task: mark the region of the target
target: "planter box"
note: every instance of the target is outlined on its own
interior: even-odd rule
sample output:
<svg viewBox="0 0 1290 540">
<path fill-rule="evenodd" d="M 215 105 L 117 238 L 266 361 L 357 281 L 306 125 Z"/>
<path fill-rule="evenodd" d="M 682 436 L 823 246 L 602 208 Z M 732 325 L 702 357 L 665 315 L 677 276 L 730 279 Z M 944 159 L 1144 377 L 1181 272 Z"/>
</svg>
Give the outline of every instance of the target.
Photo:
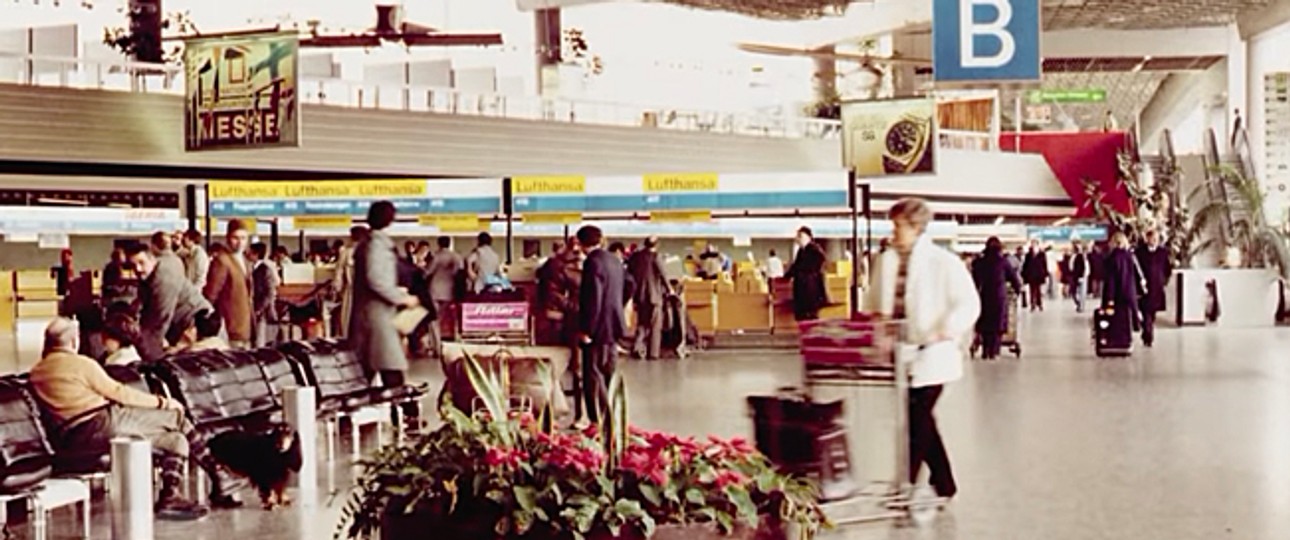
<svg viewBox="0 0 1290 540">
<path fill-rule="evenodd" d="M 420 540 L 427 537 L 428 531 L 434 531 L 434 538 L 442 540 L 481 540 L 495 538 L 489 525 L 472 524 L 425 514 L 414 513 L 406 516 L 388 515 L 381 531 L 380 540 Z M 650 540 L 785 540 L 788 535 L 777 527 L 764 523 L 757 529 L 740 528 L 730 535 L 723 535 L 711 524 L 681 525 L 672 524 L 659 526 Z M 648 540 L 635 531 L 625 532 L 617 537 L 606 532 L 587 535 L 588 540 Z M 525 536 L 521 540 L 566 540 L 569 536 L 536 532 Z M 483 519 L 485 523 L 492 519 Z"/>
</svg>

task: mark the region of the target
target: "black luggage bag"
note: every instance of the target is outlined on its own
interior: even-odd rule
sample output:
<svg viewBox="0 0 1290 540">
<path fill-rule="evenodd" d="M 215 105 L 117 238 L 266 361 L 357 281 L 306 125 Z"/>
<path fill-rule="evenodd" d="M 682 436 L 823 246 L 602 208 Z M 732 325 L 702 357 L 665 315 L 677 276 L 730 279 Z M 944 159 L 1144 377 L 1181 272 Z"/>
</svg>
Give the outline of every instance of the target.
<svg viewBox="0 0 1290 540">
<path fill-rule="evenodd" d="M 1095 309 L 1093 316 L 1093 337 L 1095 348 L 1095 354 L 1099 357 L 1122 357 L 1132 355 L 1133 347 L 1133 313 L 1129 310 L 1118 310 L 1111 306 Z"/>
<path fill-rule="evenodd" d="M 814 402 L 807 398 L 786 391 L 777 396 L 754 396 L 747 398 L 753 417 L 756 446 L 770 461 L 786 472 L 816 478 L 820 487 L 821 499 L 825 501 L 844 499 L 854 494 L 859 487 L 853 479 L 846 430 L 840 422 L 843 412 L 842 401 L 824 403 Z"/>
</svg>

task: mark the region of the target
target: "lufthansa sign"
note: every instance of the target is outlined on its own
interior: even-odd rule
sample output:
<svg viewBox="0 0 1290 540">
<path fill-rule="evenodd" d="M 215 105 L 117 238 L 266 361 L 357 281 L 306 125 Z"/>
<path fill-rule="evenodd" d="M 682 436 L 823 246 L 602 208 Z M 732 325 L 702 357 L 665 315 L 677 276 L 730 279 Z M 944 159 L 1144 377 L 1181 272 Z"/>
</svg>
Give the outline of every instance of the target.
<svg viewBox="0 0 1290 540">
<path fill-rule="evenodd" d="M 1041 77 L 1040 34 L 1041 29 L 1040 0 L 934 0 L 933 26 L 934 42 L 934 79 L 939 82 L 968 81 L 1038 81 Z"/>
</svg>

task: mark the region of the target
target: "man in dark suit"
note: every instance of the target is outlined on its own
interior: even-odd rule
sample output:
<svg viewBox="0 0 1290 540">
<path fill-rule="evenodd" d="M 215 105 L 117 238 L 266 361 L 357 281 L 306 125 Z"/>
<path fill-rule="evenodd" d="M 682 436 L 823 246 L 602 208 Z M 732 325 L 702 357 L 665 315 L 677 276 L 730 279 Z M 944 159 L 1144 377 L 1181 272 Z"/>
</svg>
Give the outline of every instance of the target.
<svg viewBox="0 0 1290 540">
<path fill-rule="evenodd" d="M 658 237 L 648 237 L 644 243 L 644 248 L 633 253 L 628 260 L 627 269 L 635 284 L 632 298 L 636 314 L 636 327 L 632 354 L 638 357 L 642 355 L 649 360 L 658 360 L 660 352 L 662 335 L 664 301 L 669 290 L 669 286 L 658 250 Z"/>
<path fill-rule="evenodd" d="M 624 292 L 625 270 L 621 259 L 602 247 L 603 234 L 599 228 L 589 225 L 581 228 L 577 234 L 580 247 L 586 254 L 580 291 L 580 342 L 584 348 L 583 385 L 588 419 L 594 424 L 599 422 L 608 405 L 608 382 L 616 370 L 617 342 L 625 336 Z"/>
<path fill-rule="evenodd" d="M 268 246 L 262 242 L 253 243 L 247 254 L 252 267 L 253 297 L 253 336 L 255 348 L 262 348 L 275 345 L 279 342 L 279 323 L 276 309 L 279 289 L 281 282 L 276 265 L 268 257 Z"/>
<path fill-rule="evenodd" d="M 1148 230 L 1144 236 L 1144 243 L 1137 248 L 1136 257 L 1144 284 L 1144 293 L 1139 300 L 1142 323 L 1142 338 L 1145 346 L 1150 347 L 1154 344 L 1154 325 L 1157 313 L 1166 309 L 1165 289 L 1170 279 L 1172 271 L 1168 250 L 1161 245 L 1159 234 L 1156 230 Z"/>
<path fill-rule="evenodd" d="M 1022 272 L 1022 278 L 1028 286 L 1030 299 L 1030 311 L 1043 311 L 1043 287 L 1047 282 L 1050 276 L 1046 254 L 1040 245 L 1038 240 L 1034 240 L 1024 260 Z"/>
</svg>

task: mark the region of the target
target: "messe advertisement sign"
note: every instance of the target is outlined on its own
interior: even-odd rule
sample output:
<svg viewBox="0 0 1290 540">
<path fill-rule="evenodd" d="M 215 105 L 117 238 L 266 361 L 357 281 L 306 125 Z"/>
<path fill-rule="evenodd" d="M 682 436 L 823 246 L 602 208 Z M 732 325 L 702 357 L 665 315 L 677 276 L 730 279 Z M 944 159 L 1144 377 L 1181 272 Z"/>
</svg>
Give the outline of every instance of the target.
<svg viewBox="0 0 1290 540">
<path fill-rule="evenodd" d="M 185 73 L 185 142 L 187 151 L 299 146 L 300 122 L 298 91 L 298 38 L 295 32 L 186 40 L 184 57 Z"/>
<path fill-rule="evenodd" d="M 848 180 L 845 171 L 821 172 L 746 173 L 735 174 L 700 173 L 657 173 L 634 176 L 566 177 L 516 177 L 512 179 L 513 209 L 527 221 L 538 222 L 561 221 L 586 212 L 617 214 L 644 212 L 723 211 L 821 209 L 845 209 L 848 205 Z"/>
<path fill-rule="evenodd" d="M 315 181 L 212 181 L 207 187 L 210 216 L 218 218 L 292 217 L 299 216 L 328 216 L 334 220 L 339 216 L 364 217 L 373 201 L 388 200 L 394 203 L 400 215 L 479 214 L 495 214 L 501 212 L 501 178 L 481 179 L 414 179 Z"/>
<path fill-rule="evenodd" d="M 910 99 L 844 102 L 842 106 L 841 115 L 843 127 L 844 167 L 854 171 L 858 178 L 934 173 L 936 161 L 936 136 L 935 132 L 936 104 L 934 99 Z"/>
<path fill-rule="evenodd" d="M 936 82 L 1009 81 L 1037 81 L 1041 79 L 1042 69 L 1040 50 L 1041 21 L 1040 16 L 1040 0 L 933 0 L 933 73 Z"/>
</svg>

